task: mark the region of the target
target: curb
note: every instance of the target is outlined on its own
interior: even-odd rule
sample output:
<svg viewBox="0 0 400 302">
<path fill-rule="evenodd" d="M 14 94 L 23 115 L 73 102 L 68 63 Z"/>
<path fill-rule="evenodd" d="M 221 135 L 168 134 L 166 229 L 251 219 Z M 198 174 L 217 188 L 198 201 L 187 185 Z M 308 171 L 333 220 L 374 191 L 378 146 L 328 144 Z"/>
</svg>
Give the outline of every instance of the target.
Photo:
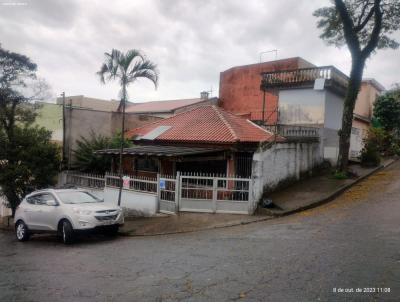
<svg viewBox="0 0 400 302">
<path fill-rule="evenodd" d="M 361 181 L 367 178 L 376 172 L 384 168 L 388 167 L 397 161 L 399 159 L 391 159 L 388 163 L 378 166 L 368 173 L 358 178 L 351 183 L 344 185 L 340 187 L 332 193 L 308 205 L 304 206 L 291 210 L 284 211 L 279 213 L 275 213 L 269 210 L 270 215 L 274 217 L 282 217 L 297 213 L 303 211 L 314 208 L 327 203 L 331 201 L 343 193 L 347 190 Z"/>
<path fill-rule="evenodd" d="M 242 225 L 245 225 L 264 221 L 273 219 L 275 217 L 271 216 L 265 216 L 255 220 L 238 222 L 233 223 L 229 223 L 221 225 L 216 225 L 197 229 L 187 230 L 168 232 L 159 233 L 145 234 L 133 234 L 130 232 L 125 232 L 119 231 L 119 235 L 126 237 L 147 237 L 158 236 L 169 235 L 178 234 L 191 233 L 209 230 L 225 228 Z"/>
</svg>

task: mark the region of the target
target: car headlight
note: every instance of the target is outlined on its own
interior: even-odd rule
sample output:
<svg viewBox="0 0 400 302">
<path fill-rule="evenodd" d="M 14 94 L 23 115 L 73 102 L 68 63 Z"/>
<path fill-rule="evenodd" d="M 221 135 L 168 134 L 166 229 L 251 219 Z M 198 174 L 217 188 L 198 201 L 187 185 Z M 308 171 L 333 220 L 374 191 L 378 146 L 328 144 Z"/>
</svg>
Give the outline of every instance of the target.
<svg viewBox="0 0 400 302">
<path fill-rule="evenodd" d="M 77 208 L 73 208 L 73 212 L 78 215 L 88 215 L 92 214 L 92 211 L 88 210 L 85 210 Z"/>
</svg>

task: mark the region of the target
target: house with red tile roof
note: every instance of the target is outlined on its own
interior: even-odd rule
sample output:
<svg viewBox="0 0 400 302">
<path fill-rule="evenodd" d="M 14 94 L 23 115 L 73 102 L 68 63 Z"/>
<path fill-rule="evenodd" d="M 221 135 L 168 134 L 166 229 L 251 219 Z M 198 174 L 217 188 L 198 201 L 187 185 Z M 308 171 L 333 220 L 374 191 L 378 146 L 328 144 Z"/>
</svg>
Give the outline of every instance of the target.
<svg viewBox="0 0 400 302">
<path fill-rule="evenodd" d="M 177 171 L 185 172 L 210 173 L 224 175 L 238 175 L 242 177 L 250 177 L 253 154 L 260 144 L 272 142 L 282 142 L 286 140 L 282 137 L 275 135 L 246 119 L 228 112 L 219 107 L 211 105 L 198 107 L 186 112 L 127 131 L 125 135 L 134 141 L 135 146 L 125 150 L 124 170 L 128 173 L 153 176 L 158 173 L 170 175 L 175 175 Z M 118 155 L 118 150 L 103 150 L 102 153 Z"/>
</svg>

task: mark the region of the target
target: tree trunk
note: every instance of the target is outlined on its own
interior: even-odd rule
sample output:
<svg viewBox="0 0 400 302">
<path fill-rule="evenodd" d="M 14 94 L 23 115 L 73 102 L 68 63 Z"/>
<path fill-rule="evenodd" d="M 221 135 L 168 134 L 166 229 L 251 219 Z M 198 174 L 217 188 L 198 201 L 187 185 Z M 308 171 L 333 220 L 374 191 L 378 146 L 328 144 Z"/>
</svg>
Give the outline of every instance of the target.
<svg viewBox="0 0 400 302">
<path fill-rule="evenodd" d="M 121 135 L 120 149 L 119 160 L 119 176 L 120 182 L 118 198 L 118 206 L 122 205 L 121 204 L 121 202 L 123 183 L 123 158 L 124 140 L 125 122 L 125 118 L 126 98 L 126 87 L 124 83 L 123 90 L 122 110 L 122 114 Z"/>
<path fill-rule="evenodd" d="M 14 207 L 11 207 L 12 214 L 12 218 L 16 217 L 15 216 L 16 211 L 16 207 L 12 206 Z"/>
<path fill-rule="evenodd" d="M 353 113 L 358 94 L 361 86 L 362 79 L 365 60 L 353 56 L 353 60 L 349 83 L 344 103 L 342 123 L 342 127 L 340 131 L 339 144 L 339 153 L 337 166 L 337 170 L 341 172 L 347 172 L 350 145 L 350 141 L 353 118 Z"/>
</svg>

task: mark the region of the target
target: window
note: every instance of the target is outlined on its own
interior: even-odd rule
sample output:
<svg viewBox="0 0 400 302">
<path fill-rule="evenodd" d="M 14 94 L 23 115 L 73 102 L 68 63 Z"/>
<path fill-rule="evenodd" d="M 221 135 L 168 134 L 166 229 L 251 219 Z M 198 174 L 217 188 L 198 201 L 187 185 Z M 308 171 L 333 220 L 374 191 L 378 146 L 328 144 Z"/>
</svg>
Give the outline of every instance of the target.
<svg viewBox="0 0 400 302">
<path fill-rule="evenodd" d="M 158 172 L 158 161 L 157 159 L 149 158 L 137 158 L 135 162 L 135 170 L 145 171 L 150 172 Z"/>
<path fill-rule="evenodd" d="M 64 204 L 75 204 L 90 203 L 94 203 L 101 202 L 103 201 L 99 199 L 93 195 L 87 192 L 81 191 L 64 191 L 66 192 L 61 192 L 57 193 L 58 196 Z"/>
<path fill-rule="evenodd" d="M 47 201 L 51 200 L 55 201 L 55 199 L 52 194 L 47 193 L 45 194 L 39 194 L 32 196 L 28 198 L 27 197 L 27 202 L 34 205 L 47 205 Z"/>
</svg>

